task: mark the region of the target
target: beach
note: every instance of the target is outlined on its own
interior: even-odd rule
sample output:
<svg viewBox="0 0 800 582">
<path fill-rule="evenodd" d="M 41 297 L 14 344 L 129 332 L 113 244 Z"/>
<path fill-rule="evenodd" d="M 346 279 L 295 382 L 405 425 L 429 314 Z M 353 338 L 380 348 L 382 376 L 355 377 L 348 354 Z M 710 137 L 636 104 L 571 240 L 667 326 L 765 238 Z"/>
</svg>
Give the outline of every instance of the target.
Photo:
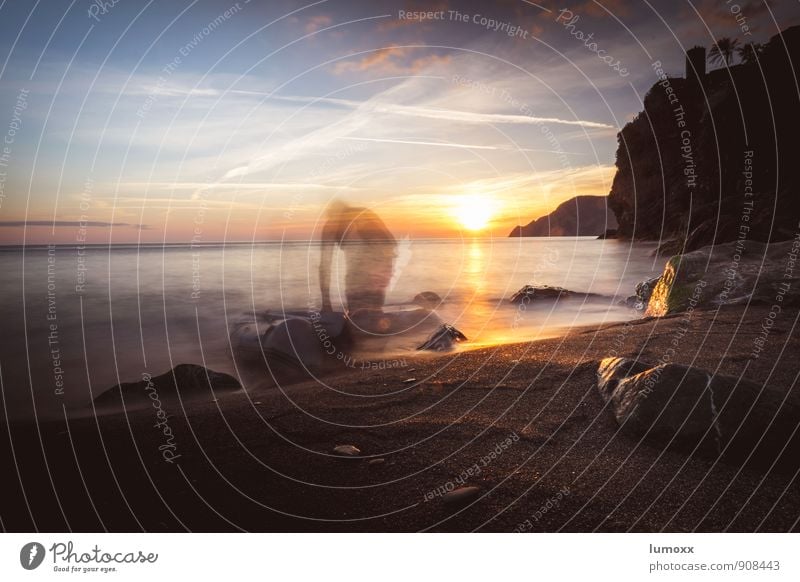
<svg viewBox="0 0 800 582">
<path fill-rule="evenodd" d="M 678 363 L 768 384 L 796 399 L 798 363 L 797 309 L 784 309 L 771 325 L 766 348 L 753 358 L 754 342 L 771 309 L 761 306 L 731 306 L 614 324 L 570 329 L 563 337 L 372 363 L 331 376 L 280 388 L 251 389 L 190 400 L 163 402 L 164 423 L 150 405 L 125 412 L 41 422 L 11 422 L 0 447 L 4 465 L 18 468 L 5 476 L 2 516 L 7 531 L 427 531 L 572 532 L 797 531 L 800 501 L 794 460 L 765 463 L 756 454 L 740 462 L 642 443 L 622 431 L 597 391 L 598 362 L 609 356 L 635 357 L 643 361 Z M 477 487 L 466 499 L 452 501 L 446 493 L 464 487 Z M 332 450 L 341 444 L 358 448 L 356 457 L 337 455 Z"/>
</svg>

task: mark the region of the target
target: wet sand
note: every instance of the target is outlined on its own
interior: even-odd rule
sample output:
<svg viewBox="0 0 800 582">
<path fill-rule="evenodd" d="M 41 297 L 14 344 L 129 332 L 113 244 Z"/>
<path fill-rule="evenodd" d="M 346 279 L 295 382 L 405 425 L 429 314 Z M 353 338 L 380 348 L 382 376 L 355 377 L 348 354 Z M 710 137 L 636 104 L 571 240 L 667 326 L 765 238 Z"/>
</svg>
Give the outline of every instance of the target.
<svg viewBox="0 0 800 582">
<path fill-rule="evenodd" d="M 767 339 L 767 348 L 757 360 L 750 357 L 768 308 L 730 308 L 695 313 L 687 325 L 681 315 L 588 329 L 576 329 L 561 338 L 417 358 L 383 369 L 357 369 L 325 378 L 326 387 L 313 382 L 193 401 L 164 403 L 173 437 L 168 443 L 152 408 L 44 424 L 16 423 L 0 431 L 3 472 L 2 526 L 9 531 L 185 531 L 578 531 L 787 531 L 799 529 L 800 491 L 794 470 L 769 469 L 755 460 L 737 465 L 676 451 L 664 451 L 623 434 L 597 392 L 595 372 L 600 359 L 615 354 L 657 363 L 677 343 L 671 361 L 731 375 L 740 375 L 787 390 L 794 386 L 800 365 L 796 310 L 781 312 Z M 441 494 L 461 484 L 480 487 L 480 496 L 468 505 L 446 503 Z M 333 455 L 331 449 L 345 443 L 361 449 L 357 459 Z M 162 454 L 167 448 L 177 456 L 169 463 Z"/>
</svg>

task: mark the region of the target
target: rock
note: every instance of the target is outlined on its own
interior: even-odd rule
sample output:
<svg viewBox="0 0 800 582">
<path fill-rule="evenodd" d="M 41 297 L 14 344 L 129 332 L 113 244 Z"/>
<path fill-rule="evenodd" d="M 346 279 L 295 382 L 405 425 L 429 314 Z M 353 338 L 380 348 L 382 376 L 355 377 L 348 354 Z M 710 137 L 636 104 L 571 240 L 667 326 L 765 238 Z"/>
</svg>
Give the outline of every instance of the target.
<svg viewBox="0 0 800 582">
<path fill-rule="evenodd" d="M 446 351 L 452 349 L 455 343 L 467 341 L 467 337 L 453 326 L 448 324 L 442 324 L 424 343 L 417 348 L 417 350 L 442 351 Z"/>
<path fill-rule="evenodd" d="M 436 309 L 443 301 L 441 297 L 434 292 L 426 291 L 416 295 L 411 302 L 422 308 L 432 310 Z"/>
<path fill-rule="evenodd" d="M 616 357 L 614 358 L 606 358 L 602 360 L 598 368 L 597 376 L 598 380 L 598 390 L 603 398 L 606 402 L 613 399 L 617 388 L 620 382 L 629 377 L 636 375 L 649 369 L 649 365 L 637 360 Z"/>
<path fill-rule="evenodd" d="M 394 312 L 386 312 L 379 310 L 360 309 L 349 316 L 348 332 L 352 335 L 357 336 L 357 341 L 362 343 L 366 340 L 375 340 L 384 339 L 390 336 L 401 336 L 409 332 L 416 333 L 433 330 L 441 325 L 442 321 L 433 310 L 422 308 L 416 309 L 407 309 Z M 340 342 L 345 338 L 341 337 L 336 339 Z"/>
<path fill-rule="evenodd" d="M 658 276 L 637 283 L 635 290 L 635 295 L 642 305 L 642 309 L 647 305 L 655 287 L 662 277 Z"/>
<path fill-rule="evenodd" d="M 525 285 L 512 296 L 510 300 L 511 303 L 519 303 L 527 298 L 528 301 L 546 299 L 557 299 L 563 297 L 569 297 L 573 293 L 561 287 L 552 287 L 547 285 L 541 286 Z"/>
<path fill-rule="evenodd" d="M 625 433 L 661 447 L 673 446 L 686 451 L 693 451 L 697 446 L 702 453 L 717 455 L 724 452 L 726 458 L 741 461 L 754 453 L 759 462 L 773 462 L 787 444 L 791 443 L 793 453 L 784 456 L 797 460 L 797 440 L 792 434 L 800 422 L 800 400 L 795 397 L 787 398 L 786 393 L 745 379 L 711 374 L 707 371 L 675 364 L 652 365 L 623 358 L 605 358 L 598 368 L 598 389 Z M 783 468 L 788 467 L 784 458 Z"/>
<path fill-rule="evenodd" d="M 416 382 L 416 378 L 412 378 L 414 377 L 410 378 L 409 378 L 402 381 L 404 384 Z"/>
<path fill-rule="evenodd" d="M 477 499 L 480 496 L 481 490 L 478 486 L 467 486 L 458 488 L 444 495 L 442 499 L 444 504 L 450 506 L 461 506 L 466 505 Z"/>
<path fill-rule="evenodd" d="M 376 468 L 384 464 L 385 464 L 385 459 L 381 458 L 373 458 L 375 459 L 370 459 L 367 464 L 372 468 Z"/>
<path fill-rule="evenodd" d="M 654 289 L 661 277 L 660 276 L 638 282 L 635 288 L 635 294 L 627 298 L 623 303 L 627 306 L 634 309 L 643 310 L 647 307 L 650 298 Z"/>
<path fill-rule="evenodd" d="M 327 354 L 321 338 L 333 340 L 339 349 L 343 348 L 344 339 L 339 340 L 345 328 L 345 317 L 343 313 L 327 312 L 291 313 L 272 314 L 264 312 L 256 314 L 254 319 L 249 313 L 232 325 L 230 332 L 231 350 L 237 363 L 247 367 L 267 365 L 277 380 L 286 380 L 296 375 L 307 376 L 307 369 L 317 373 L 336 362 L 336 355 Z"/>
<path fill-rule="evenodd" d="M 144 377 L 141 381 L 117 385 L 96 396 L 93 401 L 98 405 L 121 404 L 124 398 L 125 405 L 139 405 L 143 403 L 168 400 L 178 398 L 185 399 L 201 397 L 208 397 L 211 401 L 220 393 L 236 391 L 242 388 L 239 382 L 232 376 L 210 370 L 198 365 L 190 364 L 181 364 L 161 375 L 154 377 Z"/>
<path fill-rule="evenodd" d="M 669 239 L 660 243 L 658 247 L 651 253 L 651 256 L 671 256 L 676 254 L 680 254 L 686 251 L 685 241 L 680 239 Z"/>
<path fill-rule="evenodd" d="M 792 241 L 768 244 L 755 241 L 742 241 L 706 247 L 689 253 L 672 257 L 666 264 L 663 274 L 657 282 L 650 297 L 645 316 L 662 316 L 690 308 L 749 303 L 792 305 L 799 303 L 798 284 L 800 280 L 800 270 L 792 266 L 800 249 L 800 238 Z"/>
<path fill-rule="evenodd" d="M 338 445 L 333 448 L 333 451 L 336 455 L 353 457 L 358 455 L 362 452 L 358 448 L 352 445 Z"/>
</svg>

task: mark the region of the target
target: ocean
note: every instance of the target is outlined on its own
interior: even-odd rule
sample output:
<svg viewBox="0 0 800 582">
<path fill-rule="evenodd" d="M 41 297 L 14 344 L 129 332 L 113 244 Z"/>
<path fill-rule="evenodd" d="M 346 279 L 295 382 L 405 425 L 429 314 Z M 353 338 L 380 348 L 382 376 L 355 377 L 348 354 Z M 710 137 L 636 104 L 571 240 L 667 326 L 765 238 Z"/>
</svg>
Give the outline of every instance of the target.
<svg viewBox="0 0 800 582">
<path fill-rule="evenodd" d="M 254 313 L 316 310 L 320 304 L 318 269 L 321 245 L 315 242 L 274 242 L 253 244 L 149 245 L 5 247 L 0 252 L 3 333 L 0 366 L 3 408 L 8 419 L 53 417 L 88 411 L 91 399 L 117 383 L 140 381 L 144 374 L 158 375 L 181 363 L 195 363 L 240 377 L 230 352 L 229 332 L 234 323 L 252 318 Z M 581 238 L 551 238 L 402 240 L 387 298 L 387 310 L 404 309 L 418 292 L 435 291 L 445 302 L 436 310 L 439 317 L 462 331 L 469 338 L 458 350 L 558 336 L 571 327 L 629 320 L 641 314 L 617 303 L 632 293 L 637 282 L 661 273 L 665 260 L 653 256 L 655 244 Z M 560 286 L 576 292 L 596 294 L 591 300 L 543 301 L 519 307 L 508 300 L 524 284 Z M 386 352 L 371 357 L 410 358 L 421 338 L 410 335 L 387 345 Z M 344 267 L 335 259 L 331 292 L 334 310 L 342 310 Z"/>
</svg>

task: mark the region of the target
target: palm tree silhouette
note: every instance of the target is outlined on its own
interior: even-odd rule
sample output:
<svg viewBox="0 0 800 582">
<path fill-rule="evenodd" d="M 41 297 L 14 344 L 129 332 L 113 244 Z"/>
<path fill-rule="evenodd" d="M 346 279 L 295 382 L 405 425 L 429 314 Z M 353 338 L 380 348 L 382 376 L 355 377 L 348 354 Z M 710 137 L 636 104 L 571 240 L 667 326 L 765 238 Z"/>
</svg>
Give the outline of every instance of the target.
<svg viewBox="0 0 800 582">
<path fill-rule="evenodd" d="M 708 53 L 708 61 L 713 64 L 721 64 L 730 65 L 739 44 L 738 40 L 725 37 L 717 40 Z"/>
<path fill-rule="evenodd" d="M 743 63 L 753 63 L 757 61 L 759 56 L 763 53 L 764 45 L 760 43 L 750 42 L 752 43 L 747 43 L 737 49 L 737 52 L 740 58 Z"/>
</svg>

